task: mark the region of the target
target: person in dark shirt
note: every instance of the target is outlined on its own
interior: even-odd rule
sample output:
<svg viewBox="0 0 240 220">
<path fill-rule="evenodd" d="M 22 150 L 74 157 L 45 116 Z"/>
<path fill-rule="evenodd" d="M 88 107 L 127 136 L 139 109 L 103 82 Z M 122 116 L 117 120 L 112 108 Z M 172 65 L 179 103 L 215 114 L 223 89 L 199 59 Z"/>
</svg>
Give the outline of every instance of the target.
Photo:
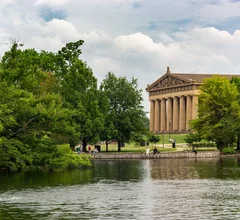
<svg viewBox="0 0 240 220">
<path fill-rule="evenodd" d="M 155 157 L 158 151 L 156 147 L 153 149 L 154 158 Z"/>
</svg>

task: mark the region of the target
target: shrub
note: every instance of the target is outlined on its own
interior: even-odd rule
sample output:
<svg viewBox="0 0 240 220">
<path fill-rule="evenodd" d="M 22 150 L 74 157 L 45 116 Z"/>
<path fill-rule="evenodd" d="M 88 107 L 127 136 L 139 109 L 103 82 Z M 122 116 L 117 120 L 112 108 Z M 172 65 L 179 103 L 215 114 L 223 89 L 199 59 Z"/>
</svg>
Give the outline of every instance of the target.
<svg viewBox="0 0 240 220">
<path fill-rule="evenodd" d="M 192 146 L 193 146 L 197 148 L 199 147 L 203 148 L 201 147 L 216 147 L 216 144 L 212 142 L 206 142 L 202 141 L 197 143 L 195 142 L 194 142 L 190 144 L 187 145 Z"/>
<path fill-rule="evenodd" d="M 231 155 L 229 154 L 233 155 L 231 154 L 236 154 L 236 150 L 234 148 L 230 147 L 231 148 L 223 148 L 223 153 L 227 155 Z"/>
<path fill-rule="evenodd" d="M 45 146 L 41 146 L 41 151 L 38 151 L 40 152 L 34 154 L 34 165 L 38 167 L 39 166 L 43 166 L 53 168 L 72 168 L 82 166 L 89 166 L 91 165 L 90 158 L 88 155 L 78 155 L 71 150 L 69 144 L 64 144 L 66 145 L 61 145 L 49 147 Z"/>
</svg>

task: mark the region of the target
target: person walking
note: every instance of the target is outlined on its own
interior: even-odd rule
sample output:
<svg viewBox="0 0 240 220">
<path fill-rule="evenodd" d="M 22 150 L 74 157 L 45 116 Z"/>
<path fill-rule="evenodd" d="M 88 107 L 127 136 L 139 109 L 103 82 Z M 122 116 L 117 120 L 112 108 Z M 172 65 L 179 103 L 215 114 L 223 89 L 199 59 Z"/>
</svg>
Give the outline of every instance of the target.
<svg viewBox="0 0 240 220">
<path fill-rule="evenodd" d="M 149 157 L 150 150 L 148 146 L 146 149 L 146 157 Z"/>
</svg>

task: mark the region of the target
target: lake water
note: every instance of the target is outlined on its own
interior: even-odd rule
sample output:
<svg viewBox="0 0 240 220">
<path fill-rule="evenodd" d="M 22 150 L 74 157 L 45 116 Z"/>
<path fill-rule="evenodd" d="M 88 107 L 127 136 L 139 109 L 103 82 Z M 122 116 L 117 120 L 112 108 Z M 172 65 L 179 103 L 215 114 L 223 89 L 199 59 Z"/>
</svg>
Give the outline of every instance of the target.
<svg viewBox="0 0 240 220">
<path fill-rule="evenodd" d="M 78 169 L 65 171 L 53 172 L 28 172 L 12 173 L 0 172 L 0 220 L 31 219 L 125 219 L 175 219 L 240 219 L 240 161 L 236 158 L 213 158 L 211 159 L 173 159 L 151 160 L 99 160 L 93 162 L 93 167 L 82 170 Z"/>
</svg>

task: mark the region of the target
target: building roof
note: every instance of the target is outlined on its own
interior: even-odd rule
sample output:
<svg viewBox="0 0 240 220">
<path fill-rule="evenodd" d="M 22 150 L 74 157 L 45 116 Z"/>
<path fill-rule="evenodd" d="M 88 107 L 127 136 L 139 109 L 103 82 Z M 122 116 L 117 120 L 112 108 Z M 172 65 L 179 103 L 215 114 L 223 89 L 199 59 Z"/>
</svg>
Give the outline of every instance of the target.
<svg viewBox="0 0 240 220">
<path fill-rule="evenodd" d="M 147 86 L 146 90 L 149 91 L 155 87 L 158 83 L 168 76 L 174 77 L 175 78 L 187 82 L 185 83 L 197 84 L 201 84 L 205 78 L 210 78 L 213 76 L 217 76 L 217 75 L 221 76 L 225 76 L 226 77 L 230 80 L 235 76 L 236 77 L 240 77 L 240 74 L 223 74 L 213 73 L 209 74 L 195 73 L 171 73 L 169 67 L 167 67 L 167 69 L 166 73 L 150 85 Z"/>
<path fill-rule="evenodd" d="M 202 83 L 203 81 L 203 79 L 207 78 L 211 78 L 213 76 L 217 76 L 217 75 L 221 76 L 225 76 L 230 80 L 232 77 L 237 76 L 235 77 L 240 77 L 240 75 L 234 74 L 216 74 L 218 73 L 212 74 L 206 74 L 196 73 L 198 74 L 190 73 L 169 73 L 173 76 L 175 76 L 183 79 L 190 80 L 191 80 L 198 83 Z"/>
</svg>

